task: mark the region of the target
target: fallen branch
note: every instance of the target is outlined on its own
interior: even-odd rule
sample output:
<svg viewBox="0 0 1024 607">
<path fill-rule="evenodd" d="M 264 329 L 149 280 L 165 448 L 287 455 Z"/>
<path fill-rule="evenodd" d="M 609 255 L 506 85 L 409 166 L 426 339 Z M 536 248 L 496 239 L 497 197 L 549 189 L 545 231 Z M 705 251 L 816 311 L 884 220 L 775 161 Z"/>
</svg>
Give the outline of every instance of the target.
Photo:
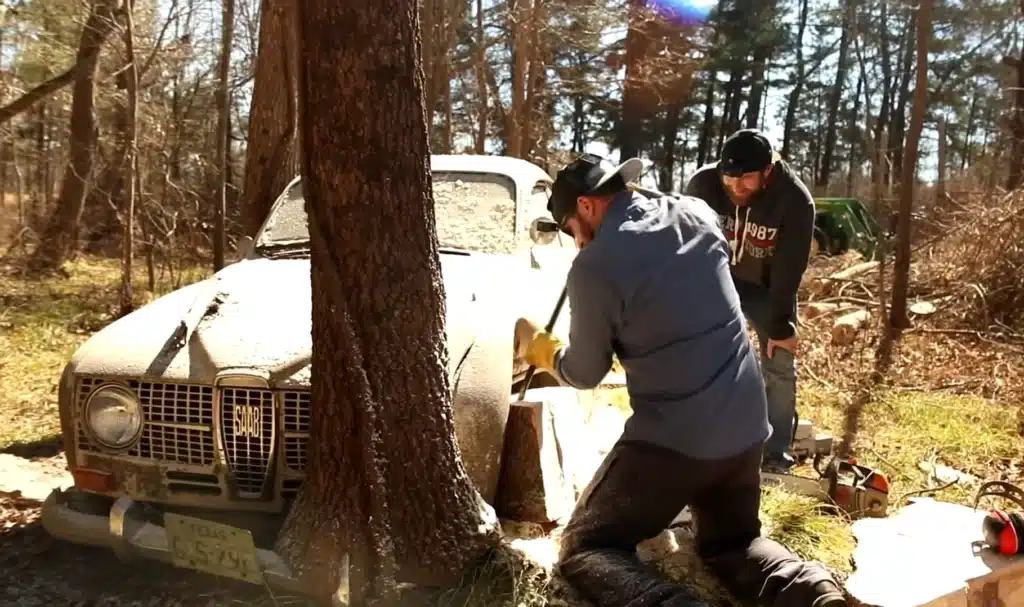
<svg viewBox="0 0 1024 607">
<path fill-rule="evenodd" d="M 68 85 L 75 80 L 81 70 L 80 65 L 86 62 L 77 62 L 70 69 L 38 85 L 10 103 L 0 108 L 0 124 L 3 124 L 31 108 L 33 105 Z M 99 48 L 96 53 L 98 56 Z"/>
</svg>

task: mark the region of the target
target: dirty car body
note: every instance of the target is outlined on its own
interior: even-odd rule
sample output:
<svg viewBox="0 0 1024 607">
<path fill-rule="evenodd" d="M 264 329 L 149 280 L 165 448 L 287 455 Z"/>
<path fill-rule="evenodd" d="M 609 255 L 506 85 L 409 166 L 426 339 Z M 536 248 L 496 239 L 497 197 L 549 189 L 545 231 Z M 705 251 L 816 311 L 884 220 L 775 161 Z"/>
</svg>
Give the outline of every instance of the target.
<svg viewBox="0 0 1024 607">
<path fill-rule="evenodd" d="M 296 178 L 279 198 L 244 258 L 206 280 L 181 288 L 110 324 L 77 349 L 59 381 L 59 406 L 66 456 L 76 486 L 53 492 L 44 505 L 43 524 L 52 535 L 75 542 L 110 547 L 125 556 L 140 555 L 178 564 L 176 537 L 164 527 L 169 512 L 251 531 L 261 572 L 256 579 L 285 587 L 294 581 L 271 549 L 274 534 L 302 482 L 310 420 L 311 303 L 308 230 L 300 181 Z M 564 267 L 546 273 L 529 253 L 529 220 L 543 211 L 551 178 L 538 167 L 520 159 L 479 156 L 433 156 L 432 167 L 441 263 L 447 303 L 446 335 L 457 437 L 468 474 L 486 501 L 494 503 L 510 396 L 526 369 L 514 353 L 514 327 L 518 318 L 544 318 L 564 283 Z M 540 377 L 535 386 L 554 381 Z"/>
</svg>

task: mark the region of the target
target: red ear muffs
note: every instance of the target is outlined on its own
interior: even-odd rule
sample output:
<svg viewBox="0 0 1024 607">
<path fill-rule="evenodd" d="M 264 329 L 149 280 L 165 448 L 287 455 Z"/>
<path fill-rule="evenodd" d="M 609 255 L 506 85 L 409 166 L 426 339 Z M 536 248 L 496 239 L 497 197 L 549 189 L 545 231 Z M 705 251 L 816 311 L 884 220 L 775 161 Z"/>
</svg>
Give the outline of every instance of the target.
<svg viewBox="0 0 1024 607">
<path fill-rule="evenodd" d="M 1021 538 L 1024 534 L 1024 517 L 1019 513 L 1008 513 L 993 509 L 985 518 L 983 522 L 983 532 L 986 544 L 1000 553 L 1006 555 L 1012 555 L 1024 553 L 1024 548 L 1021 544 Z"/>
</svg>

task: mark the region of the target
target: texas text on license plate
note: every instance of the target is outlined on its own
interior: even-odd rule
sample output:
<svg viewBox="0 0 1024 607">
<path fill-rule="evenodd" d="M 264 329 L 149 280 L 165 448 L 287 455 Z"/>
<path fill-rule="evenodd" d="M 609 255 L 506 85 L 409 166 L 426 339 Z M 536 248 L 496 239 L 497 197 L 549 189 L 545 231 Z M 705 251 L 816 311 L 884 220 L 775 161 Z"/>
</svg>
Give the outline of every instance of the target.
<svg viewBox="0 0 1024 607">
<path fill-rule="evenodd" d="M 164 522 L 173 565 L 263 585 L 263 577 L 257 561 L 255 545 L 250 531 L 201 519 L 165 512 Z"/>
</svg>

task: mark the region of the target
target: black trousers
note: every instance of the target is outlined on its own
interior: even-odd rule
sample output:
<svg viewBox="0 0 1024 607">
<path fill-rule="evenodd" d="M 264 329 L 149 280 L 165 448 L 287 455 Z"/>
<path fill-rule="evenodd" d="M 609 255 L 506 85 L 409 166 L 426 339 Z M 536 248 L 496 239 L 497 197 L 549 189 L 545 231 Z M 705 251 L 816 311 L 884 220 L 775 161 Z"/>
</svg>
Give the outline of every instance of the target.
<svg viewBox="0 0 1024 607">
<path fill-rule="evenodd" d="M 635 545 L 662 532 L 688 504 L 691 508 L 696 529 L 697 553 L 737 598 L 761 605 L 783 607 L 814 607 L 842 597 L 839 589 L 827 571 L 817 563 L 806 562 L 770 539 L 760 537 L 761 525 L 759 518 L 761 443 L 733 458 L 712 461 L 696 460 L 670 450 L 647 444 L 621 441 L 615 445 L 580 498 L 562 536 L 559 573 L 585 597 L 600 607 L 705 606 L 685 585 L 670 583 L 652 566 L 639 561 Z"/>
</svg>

